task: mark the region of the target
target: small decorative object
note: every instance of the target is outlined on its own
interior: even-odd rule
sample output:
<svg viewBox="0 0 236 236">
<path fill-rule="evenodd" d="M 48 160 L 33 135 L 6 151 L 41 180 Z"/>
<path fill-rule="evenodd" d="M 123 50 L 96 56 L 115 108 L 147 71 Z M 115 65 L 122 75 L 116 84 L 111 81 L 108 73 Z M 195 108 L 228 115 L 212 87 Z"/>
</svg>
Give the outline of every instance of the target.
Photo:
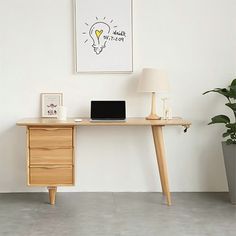
<svg viewBox="0 0 236 236">
<path fill-rule="evenodd" d="M 59 106 L 58 109 L 57 119 L 62 121 L 67 119 L 67 108 L 64 106 Z"/>
<path fill-rule="evenodd" d="M 170 106 L 167 108 L 167 119 L 169 119 L 169 120 L 173 118 L 172 115 L 172 110 Z"/>
<path fill-rule="evenodd" d="M 164 120 L 167 119 L 168 108 L 167 107 L 167 102 L 165 102 L 169 99 L 167 97 L 163 97 L 162 99 L 163 103 L 163 118 Z"/>
<path fill-rule="evenodd" d="M 47 118 L 49 117 L 54 118 L 58 116 L 58 107 L 63 105 L 63 94 L 61 93 L 41 93 L 41 116 Z"/>
<path fill-rule="evenodd" d="M 172 119 L 172 110 L 169 103 L 169 98 L 165 97 L 162 98 L 163 104 L 163 118 L 161 118 L 165 120 L 168 119 Z"/>
<path fill-rule="evenodd" d="M 229 193 L 232 204 L 236 204 L 236 124 L 234 120 L 231 122 L 230 118 L 228 116 L 220 114 L 212 118 L 211 117 L 211 122 L 208 124 L 224 124 L 226 129 L 224 133 L 222 135 L 223 138 L 227 138 L 226 141 L 223 141 L 222 144 L 226 173 L 227 178 L 228 182 Z M 227 103 L 225 105 L 233 111 L 233 116 L 235 120 L 236 118 L 236 105 L 235 101 L 236 97 L 236 80 L 235 78 L 227 88 L 216 88 L 207 92 L 203 93 L 203 95 L 208 93 L 210 92 L 214 92 L 222 95 L 227 99 Z"/>
<path fill-rule="evenodd" d="M 116 73 L 128 73 L 133 71 L 133 45 L 132 13 L 132 0 L 104 0 L 100 1 L 90 0 L 74 0 L 75 4 L 75 21 L 76 67 L 76 72 Z"/>
<path fill-rule="evenodd" d="M 140 92 L 147 92 L 152 93 L 151 113 L 150 114 L 146 119 L 151 120 L 162 119 L 156 113 L 156 93 L 168 92 L 169 90 L 169 85 L 166 71 L 149 68 L 144 68 L 146 69 L 143 69 L 142 75 L 139 81 L 138 90 Z"/>
</svg>

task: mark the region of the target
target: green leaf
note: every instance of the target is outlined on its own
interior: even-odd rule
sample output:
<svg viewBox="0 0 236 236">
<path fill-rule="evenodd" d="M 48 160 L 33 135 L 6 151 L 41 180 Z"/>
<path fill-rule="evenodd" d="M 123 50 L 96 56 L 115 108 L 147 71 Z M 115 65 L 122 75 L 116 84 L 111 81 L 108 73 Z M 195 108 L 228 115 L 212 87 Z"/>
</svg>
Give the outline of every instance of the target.
<svg viewBox="0 0 236 236">
<path fill-rule="evenodd" d="M 232 131 L 228 130 L 226 132 L 222 134 L 222 137 L 226 137 L 230 135 L 232 133 L 230 132 Z"/>
<path fill-rule="evenodd" d="M 236 79 L 234 79 L 231 83 L 230 87 L 231 86 L 236 86 Z"/>
<path fill-rule="evenodd" d="M 236 103 L 226 103 L 225 105 L 232 109 L 235 113 L 236 111 Z"/>
<path fill-rule="evenodd" d="M 226 88 L 217 88 L 207 91 L 204 93 L 202 94 L 204 95 L 211 92 L 217 93 L 222 95 L 226 97 L 228 101 L 229 102 L 225 104 L 226 106 L 233 110 L 235 118 L 236 118 L 236 78 L 234 79 L 233 79 L 230 85 Z M 220 123 L 225 124 L 226 128 L 226 131 L 221 135 L 225 138 L 226 137 L 228 137 L 227 141 L 225 142 L 228 144 L 236 144 L 236 123 L 230 123 L 230 118 L 227 116 L 223 115 L 219 115 L 212 118 L 210 123 L 209 124 L 209 125 L 212 124 Z"/>
<path fill-rule="evenodd" d="M 224 115 L 218 115 L 216 116 L 212 118 L 211 117 L 211 121 L 208 125 L 212 124 L 221 123 L 226 123 L 224 124 L 230 123 L 230 121 L 229 117 L 228 117 Z"/>
<path fill-rule="evenodd" d="M 232 123 L 230 124 L 226 124 L 226 127 L 230 129 L 231 131 L 231 133 L 236 133 L 236 123 Z"/>
<path fill-rule="evenodd" d="M 229 139 L 225 142 L 229 145 L 230 144 L 233 144 L 234 143 L 232 139 Z"/>
<path fill-rule="evenodd" d="M 225 125 L 227 126 L 225 127 L 232 129 L 232 130 L 236 130 L 236 123 L 230 123 Z"/>
<path fill-rule="evenodd" d="M 215 89 L 204 92 L 203 95 L 204 95 L 211 92 L 215 92 L 220 94 L 226 97 L 227 98 L 231 97 L 230 96 L 230 91 L 225 88 L 215 88 Z"/>
<path fill-rule="evenodd" d="M 230 91 L 230 98 L 232 98 L 236 99 L 236 85 L 231 85 L 230 87 L 229 85 Z"/>
</svg>

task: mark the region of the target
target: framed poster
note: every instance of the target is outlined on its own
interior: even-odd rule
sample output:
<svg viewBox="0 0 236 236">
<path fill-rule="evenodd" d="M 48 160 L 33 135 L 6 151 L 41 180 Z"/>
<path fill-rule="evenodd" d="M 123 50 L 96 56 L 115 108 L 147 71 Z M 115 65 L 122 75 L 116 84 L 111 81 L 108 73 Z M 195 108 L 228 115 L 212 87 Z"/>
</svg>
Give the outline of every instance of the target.
<svg viewBox="0 0 236 236">
<path fill-rule="evenodd" d="M 112 73 L 129 73 L 133 71 L 133 38 L 132 15 L 132 0 L 101 0 L 97 1 L 93 0 L 75 0 L 75 31 L 76 65 L 76 71 L 79 72 Z"/>
<path fill-rule="evenodd" d="M 63 94 L 61 93 L 41 93 L 41 117 L 46 118 L 50 117 L 53 118 L 57 117 L 58 111 L 58 107 L 63 105 Z"/>
</svg>

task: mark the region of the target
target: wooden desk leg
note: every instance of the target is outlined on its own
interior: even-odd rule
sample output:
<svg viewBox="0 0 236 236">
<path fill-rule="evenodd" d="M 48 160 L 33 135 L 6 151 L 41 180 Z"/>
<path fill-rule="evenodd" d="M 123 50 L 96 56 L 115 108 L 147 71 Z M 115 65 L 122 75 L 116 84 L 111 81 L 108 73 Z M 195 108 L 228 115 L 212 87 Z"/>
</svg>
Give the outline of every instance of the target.
<svg viewBox="0 0 236 236">
<path fill-rule="evenodd" d="M 51 205 L 55 205 L 55 201 L 56 195 L 57 187 L 52 186 L 54 187 L 49 186 L 48 189 L 49 193 L 49 197 L 50 203 Z"/>
<path fill-rule="evenodd" d="M 167 203 L 170 207 L 171 203 L 171 197 L 169 189 L 168 174 L 167 170 L 167 166 L 165 157 L 164 140 L 163 141 L 162 127 L 160 126 L 152 126 L 152 130 L 155 147 L 156 152 L 156 156 L 158 165 L 160 178 L 161 182 L 162 188 L 163 193 L 166 195 L 167 199 Z"/>
</svg>

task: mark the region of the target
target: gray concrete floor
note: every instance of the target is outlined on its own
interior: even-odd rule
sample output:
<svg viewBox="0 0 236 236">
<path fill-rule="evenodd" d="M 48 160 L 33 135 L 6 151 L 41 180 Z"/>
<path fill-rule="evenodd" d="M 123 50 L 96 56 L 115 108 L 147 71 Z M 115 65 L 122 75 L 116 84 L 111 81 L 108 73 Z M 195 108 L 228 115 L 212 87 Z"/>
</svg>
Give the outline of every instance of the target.
<svg viewBox="0 0 236 236">
<path fill-rule="evenodd" d="M 173 204 L 170 208 L 164 204 L 164 200 L 161 193 L 58 193 L 56 206 L 52 206 L 48 204 L 48 193 L 18 193 L 16 194 L 0 194 L 0 235 L 19 236 L 59 236 L 63 235 L 78 236 L 170 236 L 190 236 L 194 235 L 199 236 L 205 235 L 214 236 L 236 236 L 236 206 L 230 205 L 227 193 L 172 193 Z"/>
</svg>

